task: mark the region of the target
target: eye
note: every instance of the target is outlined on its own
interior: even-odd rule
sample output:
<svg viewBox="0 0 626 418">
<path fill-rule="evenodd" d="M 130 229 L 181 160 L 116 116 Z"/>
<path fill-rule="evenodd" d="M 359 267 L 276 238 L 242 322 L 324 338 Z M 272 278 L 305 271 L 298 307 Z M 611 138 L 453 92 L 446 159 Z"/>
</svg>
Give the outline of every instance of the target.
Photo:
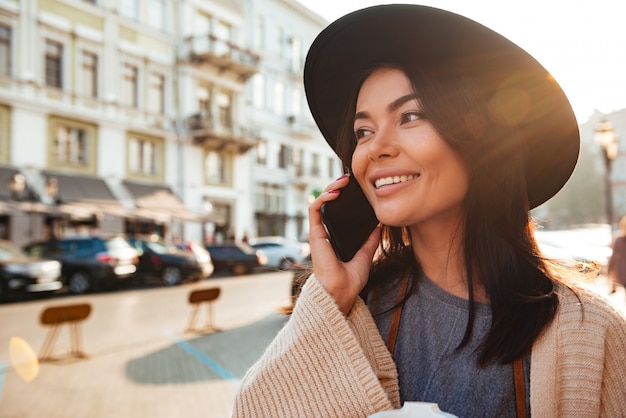
<svg viewBox="0 0 626 418">
<path fill-rule="evenodd" d="M 358 141 L 359 140 L 366 136 L 373 134 L 373 133 L 374 132 L 367 128 L 358 128 L 354 131 L 355 137 Z"/>
<path fill-rule="evenodd" d="M 425 118 L 424 114 L 418 111 L 406 111 L 401 114 L 401 123 L 403 124 L 425 119 Z"/>
</svg>

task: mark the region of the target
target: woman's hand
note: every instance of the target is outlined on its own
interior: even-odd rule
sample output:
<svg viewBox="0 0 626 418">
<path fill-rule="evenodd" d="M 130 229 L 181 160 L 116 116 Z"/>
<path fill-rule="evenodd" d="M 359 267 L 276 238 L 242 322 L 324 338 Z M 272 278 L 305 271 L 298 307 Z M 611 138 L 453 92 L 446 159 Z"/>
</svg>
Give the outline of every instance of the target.
<svg viewBox="0 0 626 418">
<path fill-rule="evenodd" d="M 337 257 L 329 241 L 328 236 L 321 217 L 321 206 L 325 203 L 339 197 L 342 188 L 348 184 L 349 176 L 344 175 L 326 187 L 325 191 L 309 206 L 309 220 L 310 224 L 309 239 L 313 263 L 313 269 L 315 276 L 334 299 L 343 313 L 347 315 L 360 292 L 364 287 L 367 281 L 371 264 L 380 239 L 380 228 L 375 228 L 364 245 L 349 262 L 345 263 Z"/>
</svg>

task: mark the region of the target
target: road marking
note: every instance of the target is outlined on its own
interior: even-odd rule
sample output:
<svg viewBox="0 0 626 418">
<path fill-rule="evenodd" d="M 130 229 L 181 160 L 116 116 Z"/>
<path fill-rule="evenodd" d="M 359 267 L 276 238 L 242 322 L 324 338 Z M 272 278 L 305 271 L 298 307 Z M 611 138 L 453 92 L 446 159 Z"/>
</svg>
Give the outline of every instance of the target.
<svg viewBox="0 0 626 418">
<path fill-rule="evenodd" d="M 220 376 L 225 379 L 231 380 L 236 383 L 240 383 L 240 379 L 224 367 L 217 362 L 198 350 L 189 343 L 174 336 L 175 335 L 168 334 L 168 337 L 178 345 L 182 349 L 208 367 Z"/>
</svg>

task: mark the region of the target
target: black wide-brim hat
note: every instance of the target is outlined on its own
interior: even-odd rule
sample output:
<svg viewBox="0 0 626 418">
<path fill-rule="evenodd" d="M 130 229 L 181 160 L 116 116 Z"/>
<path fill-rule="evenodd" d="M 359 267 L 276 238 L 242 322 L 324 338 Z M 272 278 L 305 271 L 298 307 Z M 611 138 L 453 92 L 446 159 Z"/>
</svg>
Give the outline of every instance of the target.
<svg viewBox="0 0 626 418">
<path fill-rule="evenodd" d="M 578 124 L 567 97 L 548 71 L 523 49 L 496 32 L 468 18 L 440 9 L 417 5 L 394 4 L 370 7 L 353 12 L 338 19 L 323 30 L 314 41 L 307 55 L 304 72 L 304 84 L 309 107 L 322 134 L 330 146 L 337 151 L 336 139 L 350 98 L 358 88 L 364 73 L 377 63 L 395 63 L 412 67 L 419 66 L 431 73 L 448 73 L 453 66 L 456 71 L 471 74 L 488 96 L 493 107 L 490 123 L 508 124 L 514 128 L 523 142 L 517 149 L 526 154 L 527 193 L 531 209 L 553 197 L 569 179 L 577 162 L 580 143 Z"/>
</svg>

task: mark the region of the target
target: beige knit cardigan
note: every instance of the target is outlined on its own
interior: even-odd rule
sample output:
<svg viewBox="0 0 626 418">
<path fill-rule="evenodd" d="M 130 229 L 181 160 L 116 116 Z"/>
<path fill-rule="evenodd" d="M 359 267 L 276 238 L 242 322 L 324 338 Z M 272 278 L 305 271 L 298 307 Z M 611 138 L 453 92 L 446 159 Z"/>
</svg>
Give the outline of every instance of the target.
<svg viewBox="0 0 626 418">
<path fill-rule="evenodd" d="M 342 314 L 332 298 L 312 275 L 305 285 L 291 317 L 260 359 L 244 376 L 236 397 L 233 417 L 365 417 L 379 411 L 401 408 L 396 367 L 364 302 L 358 299 L 347 317 Z M 577 291 L 580 301 L 571 290 L 562 288 L 558 313 L 554 321 L 534 344 L 531 357 L 530 386 L 531 413 L 533 417 L 626 417 L 626 318 L 605 300 L 587 291 Z"/>
</svg>

